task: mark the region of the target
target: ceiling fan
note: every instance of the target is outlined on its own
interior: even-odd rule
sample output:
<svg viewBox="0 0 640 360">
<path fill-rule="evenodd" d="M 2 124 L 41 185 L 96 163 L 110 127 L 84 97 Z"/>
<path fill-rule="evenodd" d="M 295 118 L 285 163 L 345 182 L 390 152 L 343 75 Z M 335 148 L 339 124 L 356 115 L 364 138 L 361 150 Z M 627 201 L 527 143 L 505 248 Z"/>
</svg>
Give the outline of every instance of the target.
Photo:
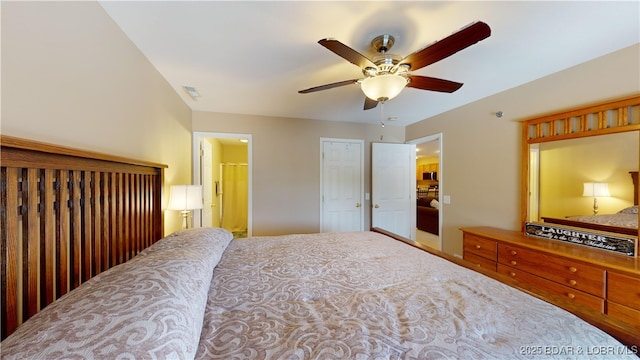
<svg viewBox="0 0 640 360">
<path fill-rule="evenodd" d="M 375 108 L 379 102 L 384 102 L 398 95 L 406 87 L 410 87 L 425 90 L 453 93 L 464 84 L 442 79 L 410 74 L 410 71 L 414 71 L 439 61 L 490 36 L 492 30 L 485 22 L 474 22 L 449 36 L 403 58 L 397 55 L 388 53 L 395 41 L 394 37 L 388 34 L 378 36 L 371 41 L 371 45 L 378 54 L 371 60 L 336 39 L 321 39 L 318 43 L 348 61 L 362 69 L 365 78 L 348 80 L 318 86 L 298 91 L 303 94 L 354 84 L 360 84 L 365 96 L 364 110 Z"/>
</svg>

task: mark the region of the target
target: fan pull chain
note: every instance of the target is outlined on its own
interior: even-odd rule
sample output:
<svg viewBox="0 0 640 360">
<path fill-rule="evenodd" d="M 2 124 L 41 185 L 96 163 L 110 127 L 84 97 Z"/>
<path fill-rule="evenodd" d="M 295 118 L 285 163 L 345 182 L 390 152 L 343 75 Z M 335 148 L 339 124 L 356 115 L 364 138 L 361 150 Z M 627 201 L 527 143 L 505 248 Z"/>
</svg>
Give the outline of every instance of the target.
<svg viewBox="0 0 640 360">
<path fill-rule="evenodd" d="M 385 127 L 384 118 L 384 103 L 386 102 L 382 101 L 381 102 L 381 127 L 383 128 Z"/>
</svg>

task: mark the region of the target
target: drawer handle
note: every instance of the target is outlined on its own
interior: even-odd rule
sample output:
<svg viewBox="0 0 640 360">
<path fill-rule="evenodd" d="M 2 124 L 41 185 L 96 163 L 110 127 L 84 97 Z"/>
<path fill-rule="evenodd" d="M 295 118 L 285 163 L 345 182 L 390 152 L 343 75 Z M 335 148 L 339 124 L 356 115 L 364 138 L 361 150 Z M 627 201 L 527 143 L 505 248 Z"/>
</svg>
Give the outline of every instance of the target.
<svg viewBox="0 0 640 360">
<path fill-rule="evenodd" d="M 516 273 L 512 272 L 510 272 L 509 275 L 513 277 L 517 276 L 516 275 Z"/>
<path fill-rule="evenodd" d="M 578 269 L 575 267 L 571 266 L 569 269 L 569 271 L 573 273 L 577 272 Z"/>
<path fill-rule="evenodd" d="M 575 286 L 577 283 L 577 281 L 572 279 L 572 280 L 569 281 L 570 285 Z"/>
<path fill-rule="evenodd" d="M 515 260 L 511 260 L 513 261 L 510 261 L 510 264 L 514 266 L 518 264 L 517 263 Z"/>
<path fill-rule="evenodd" d="M 479 245 L 475 245 L 476 249 L 480 249 L 482 247 Z"/>
<path fill-rule="evenodd" d="M 569 299 L 574 299 L 575 297 L 576 296 L 572 293 L 570 293 L 568 294 L 567 295 Z"/>
<path fill-rule="evenodd" d="M 511 250 L 510 253 L 512 255 L 517 255 L 517 251 L 513 250 Z"/>
</svg>

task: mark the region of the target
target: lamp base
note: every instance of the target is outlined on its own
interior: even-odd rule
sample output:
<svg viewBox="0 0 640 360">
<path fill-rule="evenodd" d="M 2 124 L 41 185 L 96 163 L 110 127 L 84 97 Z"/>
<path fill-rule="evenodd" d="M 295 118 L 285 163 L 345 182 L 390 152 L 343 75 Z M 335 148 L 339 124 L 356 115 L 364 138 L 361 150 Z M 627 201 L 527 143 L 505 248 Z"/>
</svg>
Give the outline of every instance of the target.
<svg viewBox="0 0 640 360">
<path fill-rule="evenodd" d="M 182 213 L 183 221 L 182 225 L 182 229 L 187 229 L 189 228 L 188 221 L 188 217 L 190 213 L 190 210 L 182 210 L 181 213 Z"/>
<path fill-rule="evenodd" d="M 594 197 L 593 210 L 593 214 L 596 215 L 597 215 L 598 211 L 598 205 L 597 198 Z"/>
</svg>

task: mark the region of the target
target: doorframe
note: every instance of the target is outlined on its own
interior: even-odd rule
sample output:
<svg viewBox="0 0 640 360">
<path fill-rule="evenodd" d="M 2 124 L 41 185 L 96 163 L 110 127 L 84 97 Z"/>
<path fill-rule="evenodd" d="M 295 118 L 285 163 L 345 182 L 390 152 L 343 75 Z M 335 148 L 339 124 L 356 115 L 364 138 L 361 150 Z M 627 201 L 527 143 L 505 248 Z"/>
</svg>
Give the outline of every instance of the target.
<svg viewBox="0 0 640 360">
<path fill-rule="evenodd" d="M 320 232 L 324 232 L 324 219 L 323 215 L 324 207 L 324 202 L 323 198 L 324 192 L 323 149 L 323 142 L 337 142 L 352 143 L 356 142 L 361 145 L 360 164 L 360 192 L 359 196 L 362 204 L 360 214 L 360 228 L 364 230 L 364 212 L 365 214 L 363 197 L 364 187 L 364 179 L 365 175 L 364 170 L 364 151 L 365 141 L 361 139 L 329 138 L 321 137 L 320 140 L 319 154 L 320 158 L 320 186 L 319 190 L 320 194 Z"/>
<path fill-rule="evenodd" d="M 438 189 L 438 203 L 440 204 L 438 214 L 438 225 L 439 233 L 438 237 L 439 249 L 442 250 L 442 227 L 444 214 L 443 201 L 445 186 L 444 178 L 445 178 L 444 172 L 443 151 L 443 132 L 434 134 L 415 139 L 414 140 L 406 141 L 407 144 L 415 144 L 416 146 L 419 144 L 439 140 L 438 169 L 439 171 L 438 176 L 439 180 Z"/>
<path fill-rule="evenodd" d="M 247 146 L 248 158 L 248 186 L 247 223 L 247 236 L 252 236 L 252 162 L 253 164 L 252 155 L 252 135 L 243 133 L 226 133 L 193 131 L 192 136 L 192 181 L 194 185 L 201 185 L 200 153 L 200 149 L 199 145 L 201 141 L 207 138 L 227 138 L 235 139 L 244 138 L 248 140 Z M 193 210 L 193 227 L 201 227 L 201 210 Z"/>
</svg>

